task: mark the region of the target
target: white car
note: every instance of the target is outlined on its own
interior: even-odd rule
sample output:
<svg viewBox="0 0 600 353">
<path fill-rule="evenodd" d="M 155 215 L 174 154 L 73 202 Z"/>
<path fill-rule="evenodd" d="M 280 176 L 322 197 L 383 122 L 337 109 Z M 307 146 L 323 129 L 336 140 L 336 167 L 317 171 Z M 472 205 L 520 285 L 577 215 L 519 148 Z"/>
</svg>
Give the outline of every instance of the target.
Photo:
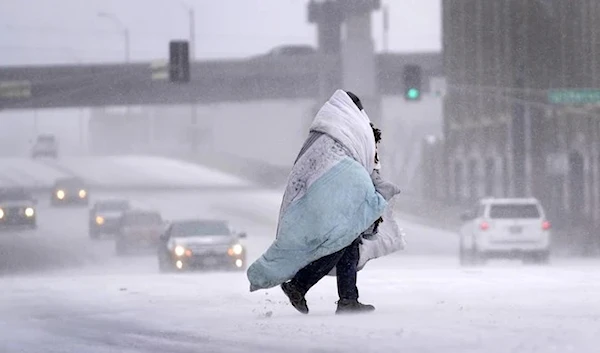
<svg viewBox="0 0 600 353">
<path fill-rule="evenodd" d="M 37 136 L 36 140 L 33 146 L 31 154 L 32 158 L 45 157 L 58 158 L 58 143 L 55 136 L 51 134 L 42 134 Z"/>
<path fill-rule="evenodd" d="M 545 212 L 539 201 L 533 198 L 512 198 L 500 199 L 492 198 L 479 201 L 476 207 L 462 214 L 461 218 L 464 222 L 460 229 L 460 236 L 459 253 L 461 265 L 483 264 L 489 258 L 519 258 L 526 262 L 545 263 L 549 262 L 551 237 L 550 224 L 545 217 Z"/>
</svg>

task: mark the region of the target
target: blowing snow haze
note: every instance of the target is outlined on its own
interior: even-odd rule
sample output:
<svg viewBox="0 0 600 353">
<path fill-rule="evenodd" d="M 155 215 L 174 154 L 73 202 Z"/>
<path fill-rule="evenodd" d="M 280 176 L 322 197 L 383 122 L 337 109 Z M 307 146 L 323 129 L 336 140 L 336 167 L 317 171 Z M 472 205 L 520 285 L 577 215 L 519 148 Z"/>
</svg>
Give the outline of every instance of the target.
<svg viewBox="0 0 600 353">
<path fill-rule="evenodd" d="M 600 342 L 600 236 L 600 178 L 598 103 L 600 99 L 600 5 L 594 0 L 559 1 L 485 0 L 223 0 L 219 1 L 115 0 L 5 0 L 0 2 L 0 353 L 74 352 L 382 352 L 596 352 Z M 273 281 L 250 293 L 250 282 L 262 276 Z M 371 121 L 381 132 L 381 142 L 373 146 Z"/>
</svg>

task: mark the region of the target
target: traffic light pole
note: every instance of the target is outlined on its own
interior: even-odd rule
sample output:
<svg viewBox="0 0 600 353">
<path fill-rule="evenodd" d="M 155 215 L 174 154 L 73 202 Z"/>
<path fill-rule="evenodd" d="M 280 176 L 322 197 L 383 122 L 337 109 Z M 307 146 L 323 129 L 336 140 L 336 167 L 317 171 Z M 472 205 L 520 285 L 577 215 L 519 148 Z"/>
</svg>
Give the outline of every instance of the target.
<svg viewBox="0 0 600 353">
<path fill-rule="evenodd" d="M 191 136 L 190 147 L 192 155 L 192 158 L 196 157 L 195 155 L 198 150 L 198 131 L 196 102 L 193 98 L 193 93 L 192 95 L 193 90 L 190 89 L 189 92 L 190 112 Z"/>
</svg>

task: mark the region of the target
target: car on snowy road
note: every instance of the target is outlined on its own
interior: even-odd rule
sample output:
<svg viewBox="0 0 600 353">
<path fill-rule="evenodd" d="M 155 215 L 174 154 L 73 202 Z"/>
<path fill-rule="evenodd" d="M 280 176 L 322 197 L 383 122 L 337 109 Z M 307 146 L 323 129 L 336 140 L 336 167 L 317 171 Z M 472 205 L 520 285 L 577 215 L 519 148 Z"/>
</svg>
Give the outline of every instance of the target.
<svg viewBox="0 0 600 353">
<path fill-rule="evenodd" d="M 58 143 L 55 136 L 52 134 L 40 134 L 36 139 L 32 148 L 31 155 L 33 159 L 41 157 L 45 157 L 58 158 Z"/>
<path fill-rule="evenodd" d="M 159 268 L 162 273 L 174 270 L 203 269 L 215 269 L 244 270 L 246 266 L 246 250 L 239 240 L 246 238 L 246 233 L 237 233 L 231 229 L 227 221 L 221 220 L 211 220 L 194 219 L 190 220 L 180 220 L 171 222 L 161 237 L 158 249 L 158 256 Z"/>
<path fill-rule="evenodd" d="M 102 235 L 115 235 L 119 230 L 121 216 L 126 211 L 132 208 L 129 201 L 124 199 L 104 199 L 95 202 L 89 213 L 89 234 L 90 238 L 95 239 L 99 238 Z"/>
<path fill-rule="evenodd" d="M 144 210 L 132 209 L 124 212 L 120 218 L 118 231 L 115 237 L 115 249 L 118 256 L 125 255 L 132 253 L 138 253 L 153 252 L 156 248 L 158 244 L 160 236 L 164 230 L 165 225 L 162 216 L 158 211 L 150 210 Z"/>
<path fill-rule="evenodd" d="M 75 177 L 67 177 L 65 178 L 60 178 L 56 180 L 53 186 L 51 196 L 51 202 L 52 206 L 69 205 L 73 204 L 78 205 L 89 205 L 89 191 L 87 185 L 82 179 Z"/>
<path fill-rule="evenodd" d="M 35 209 L 36 201 L 29 192 L 20 187 L 0 187 L 0 230 L 31 229 L 36 229 L 36 213 Z"/>
<path fill-rule="evenodd" d="M 473 208 L 465 212 L 461 216 L 463 223 L 460 229 L 459 253 L 460 263 L 464 265 L 483 264 L 490 258 L 519 258 L 525 262 L 540 263 L 545 263 L 549 262 L 551 234 L 549 221 L 546 219 L 544 209 L 538 200 L 533 198 L 490 198 L 480 200 Z"/>
</svg>

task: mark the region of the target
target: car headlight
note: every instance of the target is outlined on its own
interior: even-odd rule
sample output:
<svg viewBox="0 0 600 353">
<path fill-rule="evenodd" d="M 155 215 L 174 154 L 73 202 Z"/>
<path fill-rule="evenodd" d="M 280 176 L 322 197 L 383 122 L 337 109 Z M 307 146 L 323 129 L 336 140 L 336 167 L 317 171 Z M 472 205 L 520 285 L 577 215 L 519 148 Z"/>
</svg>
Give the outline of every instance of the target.
<svg viewBox="0 0 600 353">
<path fill-rule="evenodd" d="M 28 207 L 25 209 L 25 213 L 26 217 L 33 217 L 34 213 L 35 213 L 34 209 L 32 207 Z"/>
<path fill-rule="evenodd" d="M 100 225 L 104 224 L 104 220 L 105 221 L 103 217 L 99 216 L 97 216 L 96 219 L 95 218 L 97 224 Z"/>
<path fill-rule="evenodd" d="M 80 198 L 85 198 L 87 194 L 86 190 L 82 189 L 80 189 L 78 194 Z"/>
<path fill-rule="evenodd" d="M 185 248 L 183 246 L 179 246 L 179 245 L 175 247 L 174 252 L 177 256 L 183 256 L 185 253 Z"/>
<path fill-rule="evenodd" d="M 4 218 L 4 212 L 0 207 L 0 219 Z"/>
<path fill-rule="evenodd" d="M 177 262 L 176 260 L 176 265 L 177 269 L 180 269 L 180 271 L 183 267 L 183 262 L 179 260 Z"/>
<path fill-rule="evenodd" d="M 61 200 L 64 199 L 65 195 L 65 192 L 62 190 L 58 190 L 56 193 L 56 197 Z"/>
<path fill-rule="evenodd" d="M 243 246 L 240 244 L 235 244 L 231 249 L 233 253 L 233 254 L 238 255 L 242 254 L 243 250 Z"/>
</svg>

